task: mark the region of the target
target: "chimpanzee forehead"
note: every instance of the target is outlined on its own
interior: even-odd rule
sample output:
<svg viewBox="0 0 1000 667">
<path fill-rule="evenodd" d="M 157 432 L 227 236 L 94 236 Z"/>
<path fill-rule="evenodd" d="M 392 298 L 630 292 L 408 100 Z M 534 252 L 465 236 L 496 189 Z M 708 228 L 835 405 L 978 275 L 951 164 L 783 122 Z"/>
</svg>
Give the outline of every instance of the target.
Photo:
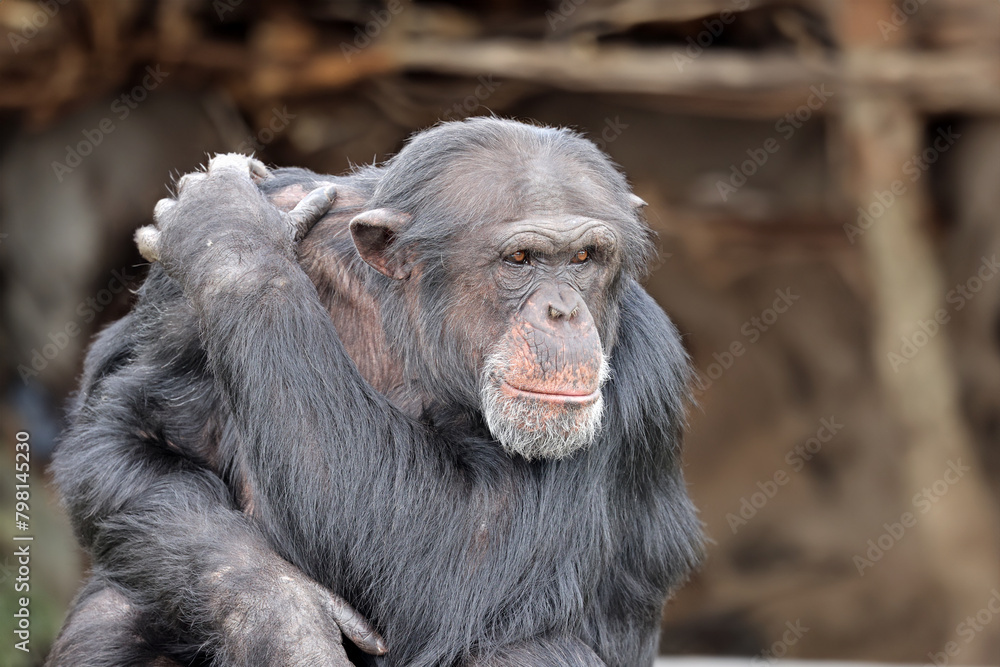
<svg viewBox="0 0 1000 667">
<path fill-rule="evenodd" d="M 499 223 L 494 226 L 484 234 L 489 240 L 489 250 L 501 249 L 504 254 L 524 249 L 545 254 L 555 254 L 568 251 L 573 252 L 589 246 L 599 247 L 606 252 L 614 252 L 618 246 L 618 234 L 615 225 L 606 221 L 582 216 L 558 214 L 534 215 L 527 218 Z"/>
<path fill-rule="evenodd" d="M 398 233 L 399 248 L 409 245 L 426 248 L 455 249 L 448 239 L 470 233 L 482 242 L 494 236 L 498 229 L 519 221 L 569 216 L 579 220 L 602 220 L 613 232 L 621 249 L 630 259 L 629 269 L 636 272 L 647 260 L 651 248 L 649 231 L 638 215 L 625 177 L 593 143 L 569 130 L 533 126 L 501 119 L 483 118 L 439 125 L 414 137 L 388 164 L 368 205 L 396 209 L 411 215 L 414 222 Z"/>
<path fill-rule="evenodd" d="M 613 220 L 632 213 L 619 192 L 597 173 L 572 161 L 548 158 L 505 164 L 487 161 L 468 162 L 448 169 L 439 176 L 447 183 L 447 189 L 455 195 L 447 198 L 454 213 L 472 222 L 502 223 L 535 218 L 566 216 Z"/>
</svg>

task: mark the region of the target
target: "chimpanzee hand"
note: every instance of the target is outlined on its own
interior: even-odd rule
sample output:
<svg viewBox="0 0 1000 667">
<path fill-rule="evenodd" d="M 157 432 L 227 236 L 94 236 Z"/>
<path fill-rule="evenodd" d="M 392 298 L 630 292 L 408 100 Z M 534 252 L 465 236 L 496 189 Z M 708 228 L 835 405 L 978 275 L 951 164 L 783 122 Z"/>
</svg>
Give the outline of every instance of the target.
<svg viewBox="0 0 1000 667">
<path fill-rule="evenodd" d="M 365 652 L 380 656 L 386 652 L 385 643 L 365 619 L 344 600 L 317 584 L 288 563 L 265 557 L 253 565 L 226 566 L 220 569 L 209 584 L 214 602 L 213 615 L 220 630 L 221 640 L 215 660 L 221 665 L 285 667 L 317 666 L 328 667 L 351 667 L 340 638 L 343 634 Z"/>
<path fill-rule="evenodd" d="M 293 255 L 294 245 L 330 207 L 337 194 L 333 186 L 318 188 L 305 197 L 291 212 L 283 213 L 270 203 L 255 185 L 270 175 L 263 164 L 253 158 L 239 154 L 224 154 L 213 157 L 205 171 L 185 175 L 178 181 L 176 198 L 159 200 L 154 212 L 156 226 L 143 227 L 136 232 L 136 241 L 141 254 L 149 261 L 159 261 L 170 276 L 179 281 L 189 296 L 198 294 L 200 289 L 211 288 L 217 289 L 237 284 L 251 273 L 260 274 L 260 253 L 276 254 L 289 258 Z"/>
</svg>

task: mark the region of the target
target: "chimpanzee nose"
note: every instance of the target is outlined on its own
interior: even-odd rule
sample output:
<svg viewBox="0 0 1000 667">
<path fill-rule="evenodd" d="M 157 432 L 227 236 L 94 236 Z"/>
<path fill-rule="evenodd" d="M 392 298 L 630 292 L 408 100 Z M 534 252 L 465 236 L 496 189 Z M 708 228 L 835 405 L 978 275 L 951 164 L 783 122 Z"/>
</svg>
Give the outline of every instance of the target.
<svg viewBox="0 0 1000 667">
<path fill-rule="evenodd" d="M 526 300 L 521 309 L 521 316 L 535 329 L 541 334 L 564 338 L 588 335 L 595 325 L 582 295 L 571 286 L 548 283 L 541 286 Z"/>
<path fill-rule="evenodd" d="M 577 316 L 579 312 L 579 295 L 575 294 L 566 294 L 561 292 L 552 297 L 548 306 L 548 317 L 553 320 L 557 321 L 562 320 L 571 320 Z"/>
</svg>

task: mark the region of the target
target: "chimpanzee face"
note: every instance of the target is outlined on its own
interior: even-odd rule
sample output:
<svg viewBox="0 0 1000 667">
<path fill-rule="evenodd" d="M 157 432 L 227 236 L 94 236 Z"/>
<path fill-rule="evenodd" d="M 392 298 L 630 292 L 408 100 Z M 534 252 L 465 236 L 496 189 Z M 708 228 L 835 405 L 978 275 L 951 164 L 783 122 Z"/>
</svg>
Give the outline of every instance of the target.
<svg viewBox="0 0 1000 667">
<path fill-rule="evenodd" d="M 480 374 L 480 394 L 483 413 L 494 437 L 509 451 L 530 458 L 562 458 L 591 443 L 600 426 L 603 409 L 601 386 L 609 373 L 606 353 L 590 306 L 607 291 L 609 278 L 618 270 L 614 227 L 606 222 L 578 215 L 546 215 L 527 218 L 500 225 L 485 247 L 493 250 L 497 311 L 507 314 L 506 327 L 488 348 Z"/>
<path fill-rule="evenodd" d="M 630 256 L 635 264 L 644 263 L 649 232 L 635 211 L 642 202 L 630 194 L 622 178 L 592 144 L 572 134 L 493 120 L 487 130 L 499 130 L 489 142 L 465 135 L 465 142 L 444 153 L 418 146 L 433 157 L 407 160 L 406 150 L 398 156 L 411 173 L 431 173 L 407 184 L 418 196 L 396 197 L 397 208 L 378 208 L 359 214 L 351 223 L 352 235 L 363 259 L 384 274 L 398 280 L 406 309 L 412 314 L 406 334 L 420 343 L 409 351 L 442 399 L 477 404 L 492 434 L 508 452 L 530 459 L 566 457 L 591 443 L 600 428 L 603 410 L 602 385 L 608 376 L 608 355 L 617 322 L 617 291 Z"/>
<path fill-rule="evenodd" d="M 529 458 L 563 458 L 591 443 L 600 427 L 603 409 L 602 385 L 608 375 L 608 359 L 600 320 L 606 312 L 610 283 L 621 274 L 618 233 L 613 224 L 587 215 L 546 212 L 520 216 L 514 221 L 474 224 L 453 238 L 449 250 L 434 262 L 417 262 L 404 269 L 381 254 L 370 255 L 366 242 L 374 237 L 376 246 L 384 246 L 386 234 L 378 225 L 385 213 L 364 213 L 354 222 L 355 241 L 370 264 L 408 284 L 401 286 L 413 311 L 442 311 L 442 318 L 426 317 L 412 323 L 426 349 L 451 350 L 437 355 L 459 363 L 462 375 L 477 377 L 479 407 L 492 434 L 508 452 Z M 433 274 L 435 287 L 429 291 L 424 284 Z"/>
</svg>

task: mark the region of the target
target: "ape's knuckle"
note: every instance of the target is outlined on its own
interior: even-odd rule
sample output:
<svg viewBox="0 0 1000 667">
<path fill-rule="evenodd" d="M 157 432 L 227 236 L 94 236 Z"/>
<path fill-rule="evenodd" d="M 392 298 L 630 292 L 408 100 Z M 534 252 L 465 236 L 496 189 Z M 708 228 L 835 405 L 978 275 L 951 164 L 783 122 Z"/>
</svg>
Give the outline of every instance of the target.
<svg viewBox="0 0 1000 667">
<path fill-rule="evenodd" d="M 161 245 L 160 241 L 161 233 L 155 228 L 151 226 L 147 226 L 136 230 L 135 239 L 139 251 L 143 258 L 151 262 L 158 261 L 161 256 Z"/>
<path fill-rule="evenodd" d="M 161 222 L 165 217 L 177 204 L 175 200 L 168 198 L 163 198 L 158 201 L 154 208 L 154 212 L 153 217 L 157 222 Z"/>
<path fill-rule="evenodd" d="M 270 176 L 270 172 L 262 162 L 254 158 L 250 158 L 248 164 L 252 180 L 259 183 Z"/>
<path fill-rule="evenodd" d="M 238 153 L 221 153 L 215 155 L 210 159 L 207 172 L 218 171 L 224 169 L 233 169 L 239 171 L 248 172 L 252 159 L 250 156 Z"/>
<path fill-rule="evenodd" d="M 185 192 L 195 184 L 204 181 L 206 178 L 206 174 L 202 172 L 191 172 L 180 177 L 177 182 L 177 190 L 181 193 Z"/>
</svg>

